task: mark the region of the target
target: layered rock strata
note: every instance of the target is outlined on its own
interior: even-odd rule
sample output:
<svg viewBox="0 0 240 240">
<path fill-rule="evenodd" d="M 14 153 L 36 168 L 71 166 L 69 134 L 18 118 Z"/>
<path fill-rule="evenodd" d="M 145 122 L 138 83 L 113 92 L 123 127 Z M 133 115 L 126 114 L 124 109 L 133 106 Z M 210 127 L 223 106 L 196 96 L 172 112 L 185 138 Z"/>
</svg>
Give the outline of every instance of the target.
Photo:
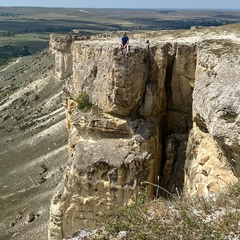
<svg viewBox="0 0 240 240">
<path fill-rule="evenodd" d="M 131 202 L 141 192 L 153 199 L 159 192 L 153 187 L 157 183 L 164 187 L 167 191 L 180 193 L 183 188 L 188 195 L 208 196 L 237 181 L 239 156 L 239 103 L 239 95 L 235 91 L 239 89 L 238 78 L 235 74 L 225 80 L 227 69 L 221 68 L 223 62 L 204 48 L 199 48 L 196 43 L 191 41 L 165 42 L 157 38 L 151 39 L 150 44 L 132 39 L 129 53 L 119 50 L 116 38 L 83 39 L 77 40 L 72 38 L 65 48 L 65 41 L 55 40 L 55 35 L 51 41 L 57 63 L 56 74 L 61 79 L 68 77 L 64 89 L 68 96 L 66 100 L 67 118 L 67 125 L 69 133 L 69 165 L 62 182 L 58 187 L 52 201 L 50 215 L 49 239 L 54 240 L 63 238 L 80 228 L 97 228 L 99 214 Z M 91 109 L 78 110 L 78 95 L 87 94 L 92 105 Z M 225 91 L 224 87 L 227 81 L 232 79 L 232 90 L 234 98 L 232 102 L 224 103 L 230 93 Z"/>
</svg>

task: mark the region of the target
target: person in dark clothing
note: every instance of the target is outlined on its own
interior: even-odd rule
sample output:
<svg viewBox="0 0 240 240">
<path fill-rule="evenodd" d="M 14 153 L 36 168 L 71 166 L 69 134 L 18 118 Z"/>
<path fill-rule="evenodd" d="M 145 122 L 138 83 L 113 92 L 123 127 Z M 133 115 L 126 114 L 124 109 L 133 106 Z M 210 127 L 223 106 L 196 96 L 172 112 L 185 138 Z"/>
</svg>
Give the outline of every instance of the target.
<svg viewBox="0 0 240 240">
<path fill-rule="evenodd" d="M 124 32 L 122 37 L 121 40 L 120 48 L 122 49 L 126 48 L 127 50 L 127 54 L 129 49 L 128 42 L 129 44 L 129 39 L 126 32 Z"/>
</svg>

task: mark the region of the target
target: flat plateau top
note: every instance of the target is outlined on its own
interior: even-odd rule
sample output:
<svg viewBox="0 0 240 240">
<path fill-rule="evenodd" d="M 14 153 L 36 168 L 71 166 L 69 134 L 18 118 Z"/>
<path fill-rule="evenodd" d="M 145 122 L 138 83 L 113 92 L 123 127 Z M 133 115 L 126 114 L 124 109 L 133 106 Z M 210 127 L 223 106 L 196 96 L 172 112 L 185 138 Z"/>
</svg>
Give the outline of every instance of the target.
<svg viewBox="0 0 240 240">
<path fill-rule="evenodd" d="M 240 25 L 237 24 L 233 25 L 227 25 L 219 27 L 207 27 L 195 28 L 188 30 L 166 30 L 156 31 L 137 33 L 133 33 L 129 32 L 128 34 L 129 40 L 129 44 L 133 46 L 144 46 L 148 41 L 150 45 L 162 42 L 168 42 L 191 43 L 199 43 L 205 40 L 214 39 L 219 40 L 219 39 L 231 41 L 236 44 L 240 44 Z M 91 44 L 102 45 L 102 46 L 106 44 L 119 45 L 121 37 L 121 33 L 114 33 L 108 33 L 94 36 L 89 39 L 84 41 L 80 41 L 80 42 L 91 45 Z"/>
</svg>

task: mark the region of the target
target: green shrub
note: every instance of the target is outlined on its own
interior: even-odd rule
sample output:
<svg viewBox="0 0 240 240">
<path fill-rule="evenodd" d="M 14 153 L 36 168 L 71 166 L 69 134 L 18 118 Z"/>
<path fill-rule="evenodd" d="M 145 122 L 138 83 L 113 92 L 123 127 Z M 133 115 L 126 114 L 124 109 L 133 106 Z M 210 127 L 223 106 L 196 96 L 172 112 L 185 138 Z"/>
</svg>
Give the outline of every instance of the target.
<svg viewBox="0 0 240 240">
<path fill-rule="evenodd" d="M 83 92 L 79 93 L 79 94 L 76 99 L 78 109 L 82 110 L 90 107 L 91 105 L 91 103 L 89 101 L 89 97 L 87 93 L 86 92 Z"/>
</svg>

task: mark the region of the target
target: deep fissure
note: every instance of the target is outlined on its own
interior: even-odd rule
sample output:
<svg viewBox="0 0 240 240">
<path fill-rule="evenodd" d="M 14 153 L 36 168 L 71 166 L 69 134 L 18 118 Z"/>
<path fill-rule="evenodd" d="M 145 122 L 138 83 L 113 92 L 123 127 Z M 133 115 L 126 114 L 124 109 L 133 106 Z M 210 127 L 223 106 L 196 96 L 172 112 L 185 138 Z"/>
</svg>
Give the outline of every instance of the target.
<svg viewBox="0 0 240 240">
<path fill-rule="evenodd" d="M 186 151 L 189 132 L 192 127 L 192 108 L 187 108 L 190 110 L 187 112 L 182 112 L 181 109 L 174 109 L 174 104 L 173 99 L 174 89 L 172 89 L 173 82 L 174 73 L 176 61 L 177 61 L 176 56 L 179 50 L 176 44 L 175 50 L 172 54 L 168 54 L 167 59 L 167 63 L 165 80 L 165 84 L 166 98 L 167 102 L 165 120 L 163 124 L 162 139 L 163 149 L 160 173 L 160 182 L 156 184 L 158 184 L 169 192 L 174 193 L 178 192 L 179 193 L 183 192 L 184 180 L 184 168 L 186 157 Z M 182 115 L 186 123 L 186 127 L 183 129 L 180 123 L 178 127 L 172 127 L 169 121 L 177 121 L 177 115 Z M 189 70 L 191 73 L 191 75 L 195 75 L 196 67 L 196 61 L 195 63 L 195 68 Z M 195 62 L 197 58 L 195 46 L 193 46 L 193 53 L 189 53 L 195 55 Z M 160 195 L 167 196 L 166 191 L 160 191 Z"/>
</svg>

